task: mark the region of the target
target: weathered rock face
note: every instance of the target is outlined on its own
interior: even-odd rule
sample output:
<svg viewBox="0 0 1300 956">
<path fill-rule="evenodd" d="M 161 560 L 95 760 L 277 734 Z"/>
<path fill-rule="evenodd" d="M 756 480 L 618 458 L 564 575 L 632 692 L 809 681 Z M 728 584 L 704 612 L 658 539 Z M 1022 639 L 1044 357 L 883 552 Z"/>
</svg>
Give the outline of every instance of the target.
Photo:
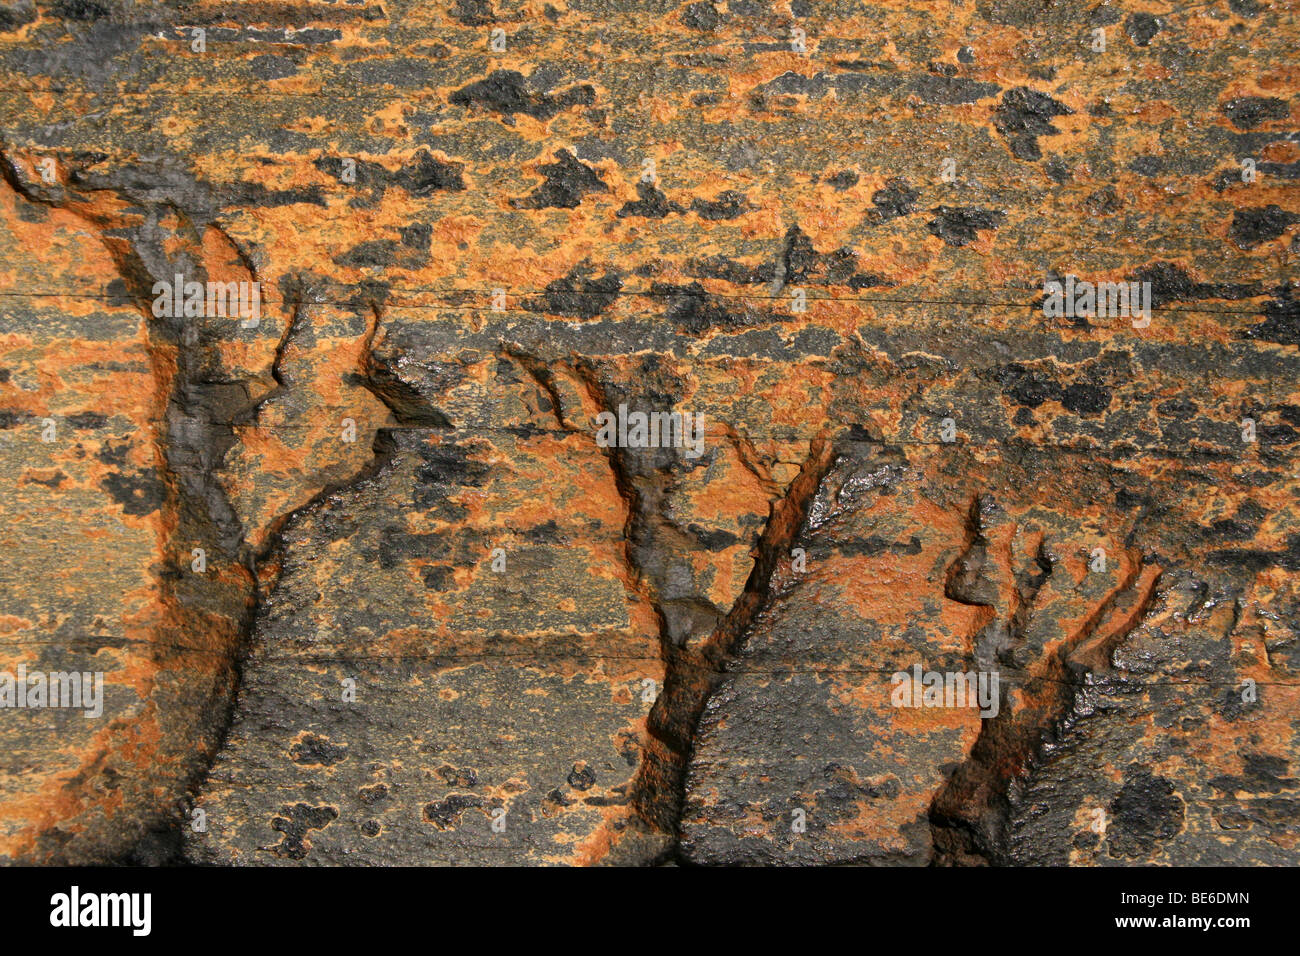
<svg viewBox="0 0 1300 956">
<path fill-rule="evenodd" d="M 0 858 L 8 862 L 1070 865 L 1297 863 L 1300 802 L 1296 644 L 1300 598 L 1300 317 L 1293 291 L 1297 223 L 1296 14 L 1283 4 L 1219 2 L 1172 12 L 1151 5 L 760 3 L 188 4 L 183 11 L 113 3 L 0 4 L 0 463 L 9 493 L 0 568 L 0 705 L 7 675 L 102 674 L 94 706 L 51 707 L 48 694 L 0 710 Z M 259 310 L 157 308 L 159 283 L 256 283 Z M 1130 311 L 1055 309 L 1044 282 L 1137 283 Z"/>
</svg>

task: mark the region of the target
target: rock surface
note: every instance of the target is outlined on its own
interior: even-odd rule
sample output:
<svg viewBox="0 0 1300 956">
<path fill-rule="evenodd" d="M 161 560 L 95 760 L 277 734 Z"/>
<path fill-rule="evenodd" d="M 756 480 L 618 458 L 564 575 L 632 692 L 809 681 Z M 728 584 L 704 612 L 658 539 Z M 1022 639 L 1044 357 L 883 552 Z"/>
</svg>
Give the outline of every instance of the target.
<svg viewBox="0 0 1300 956">
<path fill-rule="evenodd" d="M 1298 230 L 1296 12 L 1286 4 L 1219 1 L 1172 11 L 1146 3 L 629 2 L 49 4 L 0 6 L 0 469 L 9 490 L 0 559 L 0 671 L 103 673 L 102 710 L 0 707 L 0 860 L 13 863 L 1135 865 L 1299 862 L 1300 314 L 1293 293 Z M 1149 282 L 1151 320 L 1045 311 L 1045 281 Z M 260 314 L 158 314 L 156 283 L 259 283 Z M 993 705 L 900 706 L 898 673 L 996 676 Z M 601 441 L 601 422 L 630 412 L 692 415 L 684 440 L 659 448 Z"/>
</svg>

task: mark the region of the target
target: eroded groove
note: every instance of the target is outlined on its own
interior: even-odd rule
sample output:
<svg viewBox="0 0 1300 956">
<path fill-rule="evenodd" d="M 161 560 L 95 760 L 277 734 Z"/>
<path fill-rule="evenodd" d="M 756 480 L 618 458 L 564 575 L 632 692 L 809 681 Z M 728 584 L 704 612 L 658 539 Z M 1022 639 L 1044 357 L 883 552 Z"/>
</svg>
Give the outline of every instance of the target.
<svg viewBox="0 0 1300 956">
<path fill-rule="evenodd" d="M 198 632 L 213 669 L 195 682 L 208 690 L 175 718 L 197 743 L 189 753 L 166 755 L 182 762 L 186 784 L 170 801 L 141 803 L 123 809 L 139 823 L 117 826 L 115 835 L 98 838 L 106 843 L 97 862 L 105 857 L 121 862 L 164 862 L 177 852 L 185 797 L 201 782 L 219 745 L 228 705 L 238 680 L 235 662 L 239 646 L 251 623 L 256 600 L 252 569 L 241 558 L 243 530 L 215 475 L 224 454 L 237 441 L 229 424 L 246 406 L 247 388 L 234 383 L 233 389 L 211 375 L 218 364 L 202 339 L 187 349 L 182 319 L 152 317 L 152 283 L 171 280 L 172 260 L 163 249 L 169 239 L 180 246 L 175 258 L 204 279 L 201 227 L 170 198 L 162 202 L 192 228 L 170 235 L 159 230 L 158 200 L 132 195 L 129 185 L 97 183 L 89 196 L 58 186 L 49 190 L 25 182 L 9 148 L 0 148 L 0 168 L 6 182 L 26 200 L 67 211 L 86 222 L 108 251 L 129 294 L 143 316 L 147 348 L 159 392 L 168 394 L 154 433 L 160 478 L 167 491 L 162 508 L 163 552 L 178 565 L 196 544 L 204 548 L 214 566 L 211 574 L 197 576 L 178 570 L 158 576 L 158 597 L 165 627 Z M 88 795 L 94 789 L 95 765 L 106 771 L 110 750 L 104 749 L 68 786 L 75 789 L 79 782 Z M 148 653 L 157 668 L 181 665 L 168 642 L 152 642 Z M 115 196 L 151 212 L 143 221 L 110 208 Z M 37 845 L 35 856 L 60 860 L 61 848 Z"/>
<path fill-rule="evenodd" d="M 771 504 L 769 519 L 753 551 L 754 564 L 740 597 L 710 637 L 694 646 L 660 638 L 665 651 L 666 674 L 663 689 L 652 709 L 647 725 L 650 737 L 645 758 L 634 789 L 634 799 L 640 813 L 658 827 L 674 835 L 674 848 L 680 839 L 680 821 L 685 799 L 685 773 L 691 758 L 694 738 L 705 704 L 726 677 L 727 669 L 742 649 L 745 636 L 758 613 L 770 601 L 774 572 L 789 556 L 790 549 L 808 513 L 809 506 L 834 462 L 831 438 L 825 432 L 813 440 L 809 454 L 783 498 Z M 673 849 L 679 863 L 684 861 Z"/>
<path fill-rule="evenodd" d="M 246 530 L 217 476 L 227 453 L 239 442 L 234 426 L 254 419 L 262 406 L 290 390 L 283 371 L 285 352 L 305 315 L 301 288 L 269 364 L 273 388 L 254 400 L 250 383 L 226 379 L 216 345 L 206 334 L 192 335 L 185 319 L 152 316 L 153 283 L 171 280 L 174 270 L 205 282 L 203 230 L 216 227 L 256 282 L 251 259 L 217 225 L 171 198 L 162 201 L 182 227 L 175 233 L 158 232 L 159 215 L 156 211 L 140 223 L 107 214 L 91 199 L 60 187 L 60 195 L 46 195 L 23 180 L 8 149 L 0 149 L 0 171 L 6 183 L 28 201 L 67 210 L 87 222 L 108 250 L 143 318 L 156 380 L 171 388 L 155 434 L 161 477 L 168 492 L 163 523 L 172 530 L 163 550 L 179 557 L 200 544 L 213 562 L 223 562 L 229 574 L 187 575 L 184 571 L 159 577 L 159 599 L 176 629 L 193 630 L 190 606 L 208 607 L 212 598 L 195 600 L 189 591 L 216 579 L 241 582 L 222 598 L 231 631 L 217 643 L 192 649 L 211 658 L 214 670 L 210 693 L 192 706 L 192 727 L 201 741 L 189 757 L 184 786 L 167 805 L 142 808 L 140 844 L 123 844 L 111 853 L 114 862 L 177 862 L 187 808 L 206 778 L 231 729 L 242 682 L 243 668 L 260 608 L 275 586 L 283 554 L 283 534 L 294 519 L 330 496 L 380 474 L 396 454 L 396 444 L 386 429 L 376 430 L 371 460 L 350 477 L 326 484 L 301 505 L 272 519 L 258 547 L 249 547 Z M 450 428 L 444 415 L 411 400 L 388 370 L 373 360 L 371 349 L 382 318 L 380 306 L 374 302 L 358 369 L 358 381 L 389 408 L 400 426 Z M 159 666 L 171 663 L 178 646 L 167 642 L 150 642 L 150 654 Z M 105 182 L 95 185 L 96 194 L 131 196 L 128 188 Z M 178 243 L 181 251 L 172 258 L 162 250 L 167 242 Z M 156 200 L 130 197 L 146 209 L 157 209 Z M 73 779 L 89 784 L 94 773 L 87 771 Z M 104 750 L 96 760 L 102 765 L 109 754 Z"/>
<path fill-rule="evenodd" d="M 932 865 L 1006 865 L 1009 821 L 1015 794 L 1037 759 L 1069 728 L 1075 717 L 1076 705 L 1094 674 L 1110 667 L 1110 655 L 1140 623 L 1155 594 L 1160 568 L 1144 564 L 1140 552 L 1129 550 L 1127 573 L 1096 608 L 1013 688 L 1001 684 L 998 715 L 983 720 L 979 734 L 966 760 L 954 771 L 933 799 L 929 815 L 935 853 Z M 1016 604 L 1005 626 L 995 618 L 999 608 L 984 599 L 974 581 L 988 567 L 990 542 L 983 519 L 996 507 L 980 495 L 971 506 L 967 546 L 949 571 L 946 593 L 949 599 L 990 609 L 995 616 L 976 636 L 975 657 L 979 667 L 997 667 L 1000 659 L 1025 645 L 1027 628 L 1040 591 L 1056 572 L 1040 538 L 1033 557 L 1041 572 L 1036 575 L 1017 575 L 1009 556 L 1004 572 L 1015 577 Z M 1023 700 L 1012 705 L 1011 689 Z"/>
</svg>

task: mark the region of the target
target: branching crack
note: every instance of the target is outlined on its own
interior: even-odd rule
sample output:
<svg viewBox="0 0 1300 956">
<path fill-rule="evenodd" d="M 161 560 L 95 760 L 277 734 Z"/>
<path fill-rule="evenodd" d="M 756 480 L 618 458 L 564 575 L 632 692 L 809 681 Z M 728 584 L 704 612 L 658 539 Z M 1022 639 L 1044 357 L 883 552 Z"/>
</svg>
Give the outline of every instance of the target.
<svg viewBox="0 0 1300 956">
<path fill-rule="evenodd" d="M 1015 796 L 1033 767 L 1071 725 L 1094 674 L 1108 668 L 1112 653 L 1140 623 L 1154 597 L 1160 568 L 1144 564 L 1140 552 L 1128 550 L 1124 576 L 1065 639 L 1058 641 L 1016 687 L 1016 703 L 1005 683 L 1000 688 L 1002 698 L 997 716 L 985 719 L 968 756 L 933 798 L 929 815 L 935 850 L 934 865 L 1003 865 L 1007 863 L 1008 826 Z M 988 499 L 977 498 L 970 509 L 965 550 L 949 570 L 946 593 L 950 599 L 991 610 L 993 616 L 976 637 L 975 658 L 983 668 L 1014 660 L 1026 642 L 1026 633 L 1040 592 L 1056 571 L 1042 539 L 1038 540 L 1033 560 L 1039 571 L 1016 575 L 1008 553 L 1000 573 L 1015 579 L 1012 604 L 992 594 L 986 572 L 993 547 L 986 520 L 997 510 Z"/>
</svg>

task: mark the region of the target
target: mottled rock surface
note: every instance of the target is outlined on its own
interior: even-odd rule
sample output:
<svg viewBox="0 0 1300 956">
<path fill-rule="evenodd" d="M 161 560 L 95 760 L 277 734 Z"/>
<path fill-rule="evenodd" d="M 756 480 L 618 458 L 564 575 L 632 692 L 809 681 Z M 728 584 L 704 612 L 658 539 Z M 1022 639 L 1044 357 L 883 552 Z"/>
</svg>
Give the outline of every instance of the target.
<svg viewBox="0 0 1300 956">
<path fill-rule="evenodd" d="M 0 465 L 7 490 L 0 556 L 0 673 L 102 673 L 102 710 L 0 707 L 0 860 L 13 863 L 1134 865 L 1300 862 L 1300 622 L 1300 313 L 1293 284 L 1300 222 L 1295 5 L 1289 3 L 835 2 L 53 3 L 0 3 Z M 1068 279 L 1149 284 L 1150 318 L 1045 311 L 1044 283 Z M 158 314 L 155 286 L 185 281 L 259 284 L 259 314 Z M 897 673 L 996 675 L 995 706 L 900 706 Z M 601 441 L 601 421 L 627 412 L 689 413 L 699 429 L 671 448 Z"/>
</svg>

